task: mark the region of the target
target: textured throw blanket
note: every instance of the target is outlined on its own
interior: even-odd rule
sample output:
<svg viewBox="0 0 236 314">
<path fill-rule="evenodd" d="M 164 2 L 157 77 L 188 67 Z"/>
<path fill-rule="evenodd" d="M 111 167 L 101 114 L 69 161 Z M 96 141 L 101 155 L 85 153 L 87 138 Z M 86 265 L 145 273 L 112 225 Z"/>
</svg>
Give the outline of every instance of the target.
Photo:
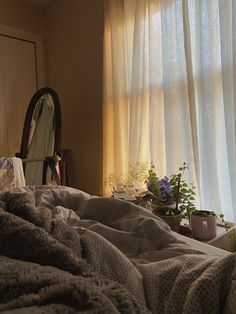
<svg viewBox="0 0 236 314">
<path fill-rule="evenodd" d="M 13 313 L 76 313 L 148 313 L 147 307 L 153 313 L 236 313 L 236 298 L 235 275 L 236 258 L 234 254 L 223 257 L 208 256 L 196 251 L 173 236 L 167 225 L 147 210 L 133 204 L 114 199 L 99 198 L 71 188 L 43 186 L 39 187 L 25 187 L 0 194 L 0 312 Z"/>
</svg>

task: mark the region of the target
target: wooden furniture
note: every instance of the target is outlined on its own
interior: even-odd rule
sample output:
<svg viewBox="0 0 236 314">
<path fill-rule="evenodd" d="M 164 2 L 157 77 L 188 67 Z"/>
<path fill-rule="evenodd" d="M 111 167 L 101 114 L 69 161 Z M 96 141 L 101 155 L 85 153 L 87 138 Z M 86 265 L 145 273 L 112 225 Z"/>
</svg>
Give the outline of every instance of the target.
<svg viewBox="0 0 236 314">
<path fill-rule="evenodd" d="M 230 252 L 220 248 L 214 246 L 204 242 L 199 241 L 189 237 L 184 236 L 175 232 L 172 233 L 180 240 L 185 242 L 189 245 L 195 249 L 200 251 L 209 255 L 226 256 L 232 253 L 230 253 Z"/>
<path fill-rule="evenodd" d="M 235 252 L 236 251 L 235 240 L 235 227 L 233 223 L 229 222 L 228 221 L 229 227 L 230 228 L 226 230 L 225 227 L 219 224 L 217 226 L 217 236 L 212 239 L 205 242 L 204 240 L 204 242 L 210 245 L 226 250 L 231 252 Z"/>
<path fill-rule="evenodd" d="M 42 185 L 47 184 L 47 172 L 49 168 L 51 170 L 51 174 L 52 180 L 53 178 L 57 185 L 64 185 L 64 177 L 63 180 L 60 174 L 61 172 L 61 168 L 64 168 L 64 164 L 63 167 L 60 165 L 62 162 L 62 160 L 60 156 L 56 154 L 54 156 L 50 156 L 43 158 L 30 158 L 22 159 L 23 166 L 26 163 L 39 162 L 43 162 Z"/>
<path fill-rule="evenodd" d="M 216 236 L 210 240 L 206 241 L 202 241 L 195 239 L 193 240 L 198 242 L 207 244 L 230 252 L 235 252 L 236 250 L 236 244 L 235 229 L 235 225 L 231 222 L 226 222 L 229 227 L 227 230 L 222 224 L 217 224 L 217 229 Z M 188 227 L 188 220 L 183 220 L 182 223 L 183 225 Z M 192 234 L 188 236 L 192 238 Z"/>
<path fill-rule="evenodd" d="M 60 170 L 60 172 L 61 184 L 65 186 L 69 186 L 70 185 L 70 181 L 68 165 L 72 164 L 71 163 L 71 149 L 61 149 L 59 153 L 58 154 L 61 158 L 61 160 L 59 164 Z"/>
</svg>

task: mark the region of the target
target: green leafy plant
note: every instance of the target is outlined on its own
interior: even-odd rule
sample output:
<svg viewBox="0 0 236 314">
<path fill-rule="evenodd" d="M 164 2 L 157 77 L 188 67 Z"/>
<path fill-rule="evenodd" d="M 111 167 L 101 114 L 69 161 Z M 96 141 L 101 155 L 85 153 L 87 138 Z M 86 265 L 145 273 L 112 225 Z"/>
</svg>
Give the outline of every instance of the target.
<svg viewBox="0 0 236 314">
<path fill-rule="evenodd" d="M 192 214 L 198 216 L 203 217 L 216 216 L 216 213 L 214 211 L 202 210 L 196 210 L 192 212 Z"/>
<path fill-rule="evenodd" d="M 196 194 L 195 191 L 195 186 L 191 183 L 187 183 L 183 178 L 185 170 L 189 168 L 189 163 L 184 162 L 182 166 L 179 168 L 179 172 L 176 174 L 172 174 L 169 179 L 168 177 L 159 178 L 156 173 L 154 165 L 153 164 L 149 170 L 149 176 L 146 181 L 147 186 L 148 190 L 152 193 L 152 203 L 158 207 L 155 212 L 161 215 L 173 216 L 174 215 L 179 215 L 182 217 L 189 217 L 190 213 L 197 209 L 196 208 L 194 203 Z M 175 204 L 172 208 L 168 205 L 172 205 Z"/>
<path fill-rule="evenodd" d="M 126 187 L 130 184 L 134 185 L 137 192 L 137 193 L 141 192 L 145 189 L 145 185 L 144 183 L 147 177 L 148 177 L 148 173 L 149 163 L 145 162 L 138 162 L 134 165 L 130 165 L 128 170 L 127 173 L 118 175 L 112 174 L 109 175 L 106 179 L 103 185 L 104 186 L 103 190 L 103 194 L 107 194 L 107 192 L 111 194 L 115 192 L 116 188 L 119 184 L 123 184 L 124 187 Z"/>
<path fill-rule="evenodd" d="M 129 168 L 128 172 L 126 176 L 125 184 L 127 185 L 131 183 L 135 185 L 137 190 L 137 192 L 139 192 L 143 191 L 145 187 L 144 183 L 147 177 L 148 173 L 149 163 L 145 162 L 137 162 L 134 166 L 130 165 Z"/>
<path fill-rule="evenodd" d="M 123 176 L 121 175 L 110 174 L 106 179 L 104 182 L 103 187 L 103 194 L 105 195 L 109 193 L 109 194 L 113 194 L 116 187 L 119 183 L 119 182 L 123 182 Z"/>
<path fill-rule="evenodd" d="M 178 208 L 181 212 L 183 217 L 185 217 L 189 218 L 190 214 L 194 211 L 196 210 L 195 201 L 196 192 L 195 191 L 196 187 L 192 182 L 188 183 L 183 177 L 186 170 L 189 169 L 190 162 L 183 162 L 183 164 L 179 169 L 179 173 L 177 174 L 173 174 L 170 176 L 170 180 L 173 190 L 173 194 L 176 201 L 176 208 Z"/>
</svg>

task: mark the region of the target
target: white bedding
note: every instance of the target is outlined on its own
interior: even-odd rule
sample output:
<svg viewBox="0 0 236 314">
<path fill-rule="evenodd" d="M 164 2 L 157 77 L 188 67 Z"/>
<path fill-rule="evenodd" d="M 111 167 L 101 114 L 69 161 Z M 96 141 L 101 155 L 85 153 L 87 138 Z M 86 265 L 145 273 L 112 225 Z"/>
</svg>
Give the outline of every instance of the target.
<svg viewBox="0 0 236 314">
<path fill-rule="evenodd" d="M 35 250 L 36 258 L 32 261 L 40 264 L 42 257 L 37 255 L 37 247 L 31 244 L 37 240 L 35 230 L 42 229 L 50 243 L 54 243 L 52 237 L 64 245 L 68 239 L 62 234 L 54 232 L 56 226 L 63 222 L 77 231 L 81 244 L 81 255 L 92 267 L 95 272 L 113 281 L 123 285 L 153 313 L 166 313 L 170 314 L 179 313 L 235 313 L 231 310 L 235 308 L 236 274 L 236 256 L 191 239 L 173 233 L 163 221 L 143 208 L 130 203 L 114 199 L 99 198 L 75 189 L 63 187 L 50 187 L 43 186 L 23 188 L 0 195 L 3 210 L 0 214 L 0 254 L 10 257 L 14 254 L 14 258 L 30 261 L 31 255 L 27 253 L 25 246 L 29 245 L 28 241 L 17 226 L 25 222 L 27 226 L 32 225 L 30 236 L 32 255 Z M 16 252 L 17 248 L 14 242 L 3 243 L 3 239 L 8 240 L 7 235 L 13 224 L 22 249 Z M 1 219 L 9 222 L 9 226 L 1 225 Z M 60 260 L 56 260 L 52 266 L 60 267 Z M 47 213 L 48 218 L 43 220 L 43 213 Z M 74 258 L 73 249 L 69 255 Z M 67 265 L 67 261 L 63 261 L 63 265 Z M 204 254 L 205 251 L 214 255 Z M 74 267 L 77 262 L 73 259 Z M 51 263 L 49 258 L 46 263 Z M 29 201 L 25 200 L 25 194 Z"/>
</svg>

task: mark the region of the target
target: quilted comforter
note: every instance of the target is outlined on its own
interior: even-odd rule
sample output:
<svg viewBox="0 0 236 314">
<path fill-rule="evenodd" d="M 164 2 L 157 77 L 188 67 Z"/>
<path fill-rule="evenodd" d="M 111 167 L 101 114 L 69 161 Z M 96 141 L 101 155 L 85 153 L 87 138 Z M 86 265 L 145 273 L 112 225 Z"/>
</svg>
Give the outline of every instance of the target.
<svg viewBox="0 0 236 314">
<path fill-rule="evenodd" d="M 154 215 L 143 208 L 130 203 L 110 198 L 99 198 L 75 189 L 64 187 L 37 186 L 16 189 L 0 193 L 0 312 L 7 313 L 169 313 L 236 313 L 236 254 L 231 254 L 225 257 L 209 256 L 197 251 L 175 238 L 165 223 Z"/>
</svg>

